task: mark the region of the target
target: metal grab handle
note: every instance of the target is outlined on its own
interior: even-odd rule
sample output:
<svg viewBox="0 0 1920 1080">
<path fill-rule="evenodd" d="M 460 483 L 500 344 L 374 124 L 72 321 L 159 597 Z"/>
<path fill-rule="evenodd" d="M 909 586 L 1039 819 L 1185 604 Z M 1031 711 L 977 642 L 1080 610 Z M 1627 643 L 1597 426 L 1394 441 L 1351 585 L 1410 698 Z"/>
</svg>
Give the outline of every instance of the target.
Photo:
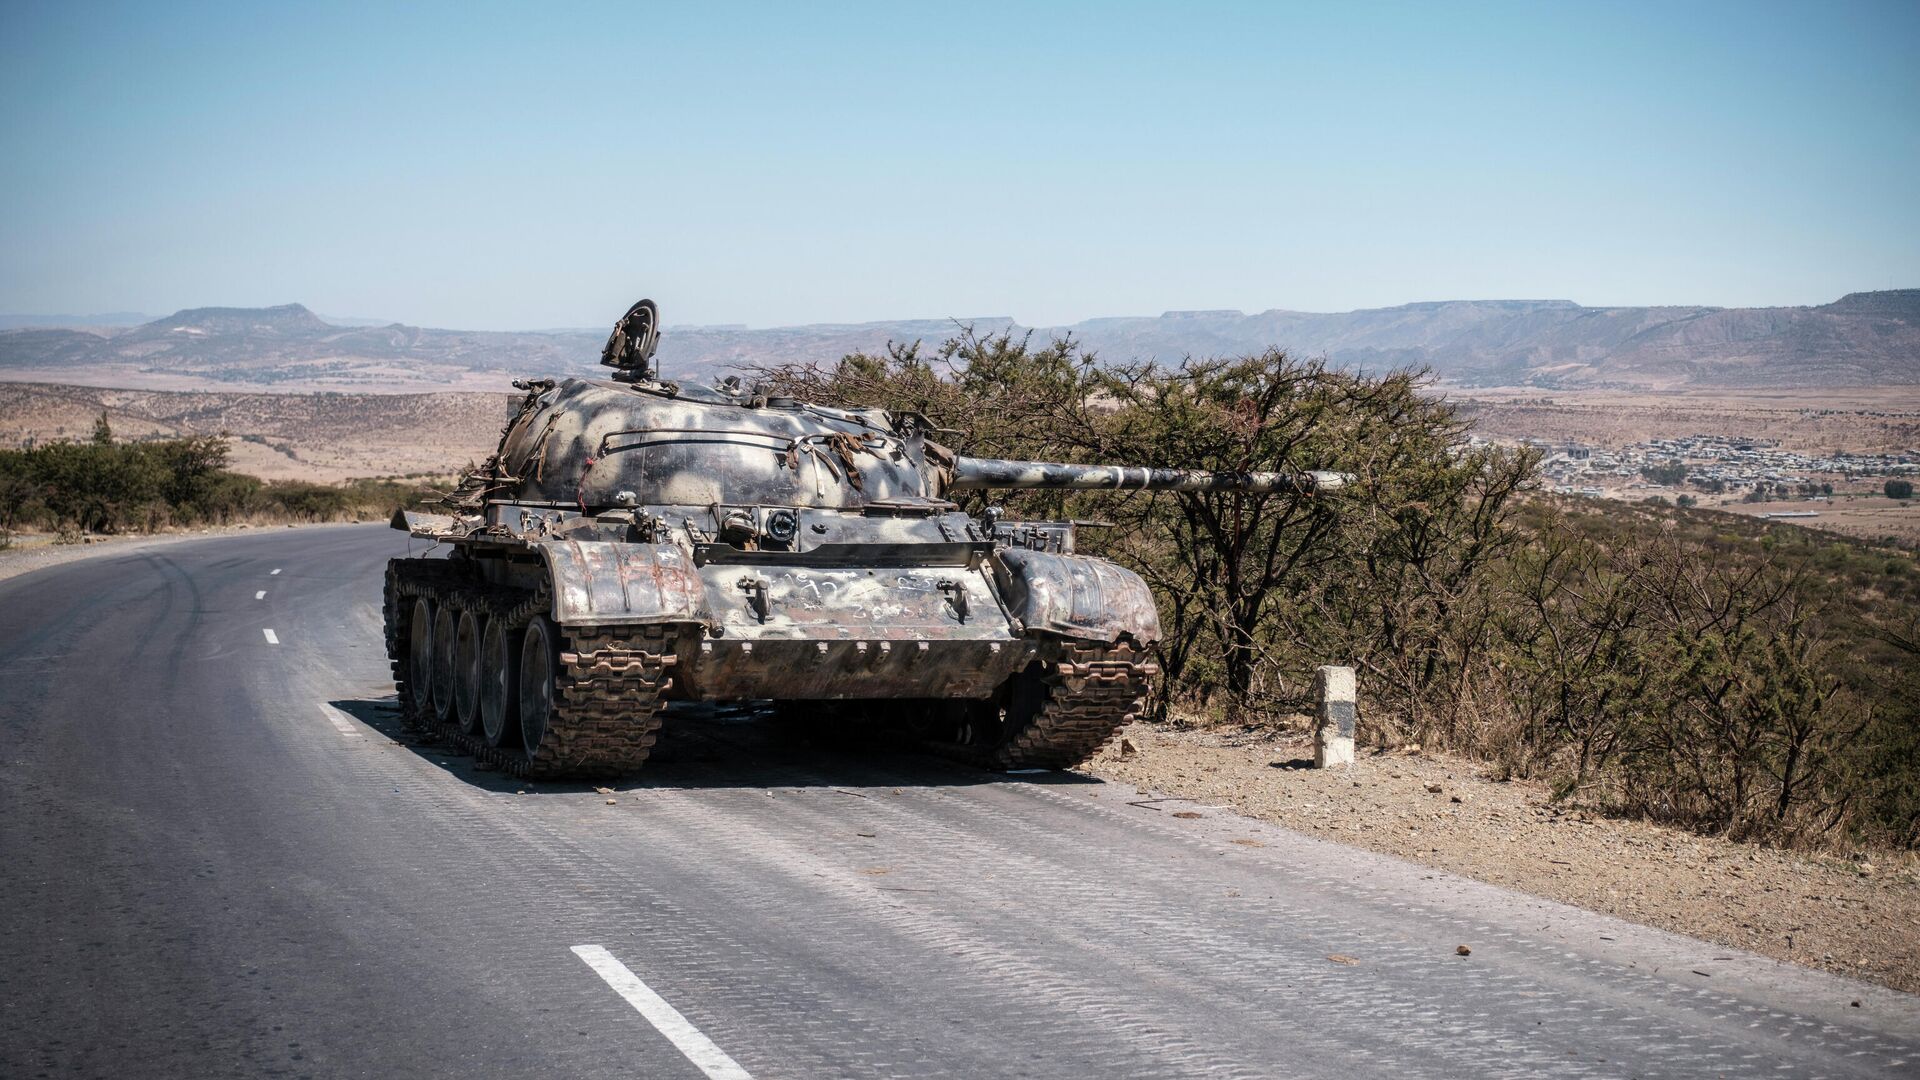
<svg viewBox="0 0 1920 1080">
<path fill-rule="evenodd" d="M 770 614 L 770 603 L 767 580 L 750 576 L 738 580 L 737 587 L 747 594 L 747 603 L 755 615 L 758 622 L 764 624 Z"/>
<path fill-rule="evenodd" d="M 938 587 L 954 608 L 959 622 L 964 624 L 969 614 L 968 593 L 963 582 L 951 579 L 944 579 L 938 582 Z"/>
</svg>

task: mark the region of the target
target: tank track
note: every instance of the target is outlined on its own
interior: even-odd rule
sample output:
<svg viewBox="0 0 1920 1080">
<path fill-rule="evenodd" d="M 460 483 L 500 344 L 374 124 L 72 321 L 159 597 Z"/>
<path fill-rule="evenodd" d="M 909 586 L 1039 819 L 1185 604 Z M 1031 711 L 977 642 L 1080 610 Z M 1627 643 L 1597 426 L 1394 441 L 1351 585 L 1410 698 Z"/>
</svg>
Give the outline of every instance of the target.
<svg viewBox="0 0 1920 1080">
<path fill-rule="evenodd" d="M 413 598 L 424 595 L 435 604 L 484 612 L 518 630 L 549 606 L 546 595 L 476 581 L 461 574 L 457 563 L 396 558 L 389 563 L 385 588 L 386 641 L 402 714 L 409 727 L 515 776 L 531 779 L 600 779 L 620 777 L 638 770 L 649 756 L 661 724 L 662 695 L 671 685 L 669 670 L 676 661 L 672 628 L 660 626 L 573 628 L 557 625 L 561 669 L 556 681 L 553 710 L 542 745 L 531 758 L 521 746 L 496 747 L 462 729 L 456 721 L 440 723 L 428 702 L 416 699 L 408 675 L 408 632 Z"/>
<path fill-rule="evenodd" d="M 1042 677 L 1046 695 L 1044 703 L 1026 723 L 988 753 L 988 764 L 995 769 L 1074 767 L 1092 756 L 1139 712 L 1151 679 L 1158 674 L 1158 666 L 1130 641 L 1113 644 L 1068 643 L 1063 654 Z"/>
</svg>

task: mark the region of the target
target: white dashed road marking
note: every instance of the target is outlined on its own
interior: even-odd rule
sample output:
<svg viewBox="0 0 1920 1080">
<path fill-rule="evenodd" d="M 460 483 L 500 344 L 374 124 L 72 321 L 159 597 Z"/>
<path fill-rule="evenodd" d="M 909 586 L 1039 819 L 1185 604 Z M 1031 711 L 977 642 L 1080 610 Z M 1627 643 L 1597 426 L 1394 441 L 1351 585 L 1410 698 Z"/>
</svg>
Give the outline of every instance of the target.
<svg viewBox="0 0 1920 1080">
<path fill-rule="evenodd" d="M 320 709 L 329 721 L 341 734 L 352 737 L 361 737 L 361 733 L 342 711 L 326 703 L 320 703 Z"/>
<path fill-rule="evenodd" d="M 602 946 L 596 945 L 572 946 L 575 953 L 711 1080 L 752 1080 L 751 1075 L 702 1033 L 680 1013 Z"/>
<path fill-rule="evenodd" d="M 278 575 L 282 572 L 281 568 L 276 568 L 270 571 L 270 576 L 274 575 Z"/>
<path fill-rule="evenodd" d="M 280 643 L 278 638 L 273 629 L 267 628 L 263 630 L 264 637 L 269 644 L 277 645 Z"/>
<path fill-rule="evenodd" d="M 256 592 L 255 597 L 256 600 L 261 600 L 265 598 L 266 592 L 264 590 Z"/>
</svg>

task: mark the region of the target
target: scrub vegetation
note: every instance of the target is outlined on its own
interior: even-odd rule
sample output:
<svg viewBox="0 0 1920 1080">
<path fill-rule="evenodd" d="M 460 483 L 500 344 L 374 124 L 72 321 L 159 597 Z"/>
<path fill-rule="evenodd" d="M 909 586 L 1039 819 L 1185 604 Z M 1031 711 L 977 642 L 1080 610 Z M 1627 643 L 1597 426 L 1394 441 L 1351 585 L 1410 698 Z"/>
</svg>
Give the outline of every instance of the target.
<svg viewBox="0 0 1920 1080">
<path fill-rule="evenodd" d="M 760 369 L 778 391 L 823 402 L 921 412 L 974 455 L 1224 470 L 1333 469 L 1355 478 L 1343 492 L 1312 497 L 1235 492 L 1147 494 L 1032 492 L 1005 495 L 1009 515 L 1100 519 L 1111 527 L 1082 529 L 1081 548 L 1128 564 L 1155 588 L 1164 622 L 1154 719 L 1271 725 L 1302 710 L 1315 666 L 1350 663 L 1362 673 L 1363 738 L 1386 746 L 1417 742 L 1481 758 L 1495 774 L 1545 780 L 1559 800 L 1734 838 L 1797 846 L 1920 845 L 1920 570 L 1909 553 L 1707 510 L 1562 499 L 1539 491 L 1531 452 L 1470 442 L 1466 422 L 1445 402 L 1422 392 L 1424 372 L 1349 373 L 1279 352 L 1167 366 L 1098 363 L 1075 342 L 965 331 L 932 350 L 917 342 L 835 363 Z"/>
<path fill-rule="evenodd" d="M 38 529 L 76 538 L 85 533 L 151 532 L 169 528 L 248 523 L 325 522 L 384 516 L 400 506 L 413 506 L 434 496 L 412 480 L 362 479 L 335 485 L 293 481 L 266 481 L 228 469 L 228 440 L 219 436 L 117 442 L 104 414 L 87 442 L 51 442 L 26 449 L 0 449 L 0 547 L 18 530 Z"/>
</svg>

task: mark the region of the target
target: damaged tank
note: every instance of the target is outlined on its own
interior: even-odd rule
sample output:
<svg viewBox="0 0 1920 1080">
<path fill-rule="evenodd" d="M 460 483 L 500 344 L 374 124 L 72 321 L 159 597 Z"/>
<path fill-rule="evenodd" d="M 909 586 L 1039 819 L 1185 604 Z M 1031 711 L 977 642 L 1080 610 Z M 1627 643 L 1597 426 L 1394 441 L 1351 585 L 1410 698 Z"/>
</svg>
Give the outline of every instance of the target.
<svg viewBox="0 0 1920 1080">
<path fill-rule="evenodd" d="M 1013 521 L 963 513 L 947 494 L 979 489 L 1240 490 L 1312 494 L 1340 486 L 1338 473 L 1224 473 L 980 459 L 950 453 L 920 415 L 829 407 L 761 393 L 730 378 L 711 388 L 662 380 L 653 363 L 659 325 L 656 305 L 641 300 L 618 323 L 603 354 L 611 379 L 530 380 L 494 455 L 449 498 L 449 514 L 397 513 L 394 526 L 451 548 L 446 556 L 391 559 L 385 578 L 385 642 L 407 722 L 516 775 L 540 778 L 598 778 L 633 773 L 647 758 L 669 701 L 901 702 L 900 717 L 935 723 L 948 746 L 993 768 L 1065 768 L 1088 758 L 1137 711 L 1157 668 L 1149 657 L 1161 630 L 1151 591 L 1137 575 L 1111 561 L 1076 553 L 1074 523 Z"/>
</svg>

